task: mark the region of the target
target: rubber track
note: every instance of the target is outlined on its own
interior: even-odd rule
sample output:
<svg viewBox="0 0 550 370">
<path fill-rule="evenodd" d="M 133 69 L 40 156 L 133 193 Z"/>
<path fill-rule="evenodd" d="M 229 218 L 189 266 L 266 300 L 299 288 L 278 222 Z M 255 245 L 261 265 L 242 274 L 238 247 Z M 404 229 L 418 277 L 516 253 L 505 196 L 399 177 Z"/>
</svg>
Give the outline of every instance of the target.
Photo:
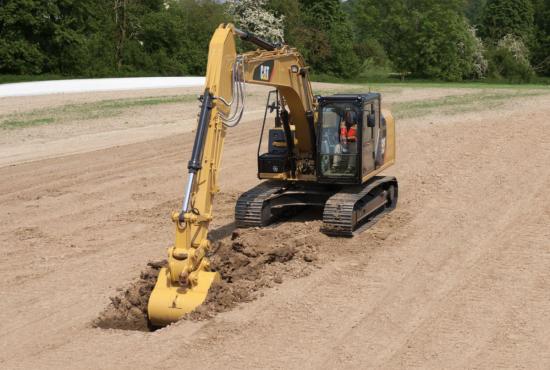
<svg viewBox="0 0 550 370">
<path fill-rule="evenodd" d="M 354 210 L 356 204 L 379 186 L 383 185 L 389 182 L 396 181 L 393 177 L 376 177 L 373 182 L 364 185 L 347 188 L 337 193 L 328 199 L 325 205 L 323 213 L 323 222 L 322 231 L 328 235 L 337 236 L 352 236 L 356 226 L 356 216 Z"/>
<path fill-rule="evenodd" d="M 259 185 L 242 194 L 237 201 L 235 212 L 235 221 L 236 227 L 244 228 L 247 227 L 259 227 L 264 226 L 271 220 L 262 218 L 263 214 L 263 209 L 265 201 L 269 199 L 273 195 L 282 189 L 282 185 L 274 182 L 266 182 Z"/>
</svg>

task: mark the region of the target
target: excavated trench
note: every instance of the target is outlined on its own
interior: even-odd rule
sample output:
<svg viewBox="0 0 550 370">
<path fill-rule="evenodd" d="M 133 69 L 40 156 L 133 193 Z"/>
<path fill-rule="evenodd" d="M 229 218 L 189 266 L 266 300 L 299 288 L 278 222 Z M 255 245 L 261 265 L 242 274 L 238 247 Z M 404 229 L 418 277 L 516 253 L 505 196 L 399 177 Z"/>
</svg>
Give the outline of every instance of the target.
<svg viewBox="0 0 550 370">
<path fill-rule="evenodd" d="M 210 319 L 218 313 L 230 310 L 241 303 L 251 301 L 263 295 L 263 290 L 283 282 L 283 279 L 294 278 L 305 276 L 315 269 L 318 262 L 318 244 L 310 234 L 314 234 L 323 237 L 318 231 L 320 223 L 314 222 L 287 224 L 274 228 L 235 230 L 230 237 L 214 243 L 214 247 L 210 256 L 212 269 L 221 273 L 222 281 L 211 288 L 205 303 L 192 313 L 187 315 L 182 319 L 196 321 Z M 150 262 L 137 279 L 118 294 L 110 298 L 111 302 L 93 323 L 95 328 L 147 331 L 155 329 L 149 326 L 147 318 L 147 303 L 160 269 L 167 261 Z"/>
</svg>

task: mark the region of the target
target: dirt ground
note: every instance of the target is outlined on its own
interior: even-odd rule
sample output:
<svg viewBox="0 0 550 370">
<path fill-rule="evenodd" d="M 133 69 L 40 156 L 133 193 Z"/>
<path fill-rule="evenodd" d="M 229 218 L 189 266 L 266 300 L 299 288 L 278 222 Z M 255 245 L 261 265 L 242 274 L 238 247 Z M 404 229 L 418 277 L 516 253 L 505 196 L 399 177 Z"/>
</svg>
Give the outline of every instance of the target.
<svg viewBox="0 0 550 370">
<path fill-rule="evenodd" d="M 106 308 L 120 297 L 139 304 L 148 288 L 138 289 L 155 274 L 148 262 L 162 260 L 174 235 L 169 213 L 178 207 L 185 182 L 186 163 L 192 147 L 197 103 L 189 100 L 140 106 L 141 98 L 196 95 L 200 89 L 82 94 L 0 99 L 0 122 L 52 114 L 56 123 L 0 130 L 0 369 L 41 368 L 49 369 L 221 368 L 506 368 L 549 369 L 550 361 L 550 192 L 550 90 L 382 87 L 384 101 L 397 115 L 398 163 L 386 172 L 397 177 L 401 186 L 398 208 L 360 235 L 350 239 L 333 238 L 322 235 L 314 211 L 262 230 L 234 230 L 233 206 L 238 195 L 256 184 L 256 150 L 266 90 L 251 88 L 246 117 L 239 127 L 229 130 L 224 151 L 220 193 L 216 201 L 211 234 L 219 250 L 211 259 L 230 279 L 213 293 L 209 307 L 182 321 L 154 332 L 96 327 Z M 111 116 L 90 114 L 67 105 L 91 105 L 107 100 L 126 101 Z M 317 83 L 314 87 L 321 93 L 361 88 Z"/>
</svg>

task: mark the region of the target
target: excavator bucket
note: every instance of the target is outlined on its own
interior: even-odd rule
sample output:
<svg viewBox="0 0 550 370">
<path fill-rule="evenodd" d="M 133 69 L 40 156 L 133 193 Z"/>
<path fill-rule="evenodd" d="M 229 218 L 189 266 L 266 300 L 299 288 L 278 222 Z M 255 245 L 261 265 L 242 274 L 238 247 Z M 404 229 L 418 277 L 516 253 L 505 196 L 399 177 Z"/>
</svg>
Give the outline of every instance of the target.
<svg viewBox="0 0 550 370">
<path fill-rule="evenodd" d="M 158 279 L 150 297 L 148 305 L 148 313 L 151 324 L 155 326 L 164 326 L 176 321 L 186 314 L 194 310 L 204 302 L 209 290 L 213 283 L 219 282 L 220 278 L 219 274 L 215 272 L 199 271 L 198 274 L 197 285 L 189 288 L 184 288 L 179 285 L 172 284 L 169 277 L 169 272 L 167 268 L 161 268 Z"/>
</svg>

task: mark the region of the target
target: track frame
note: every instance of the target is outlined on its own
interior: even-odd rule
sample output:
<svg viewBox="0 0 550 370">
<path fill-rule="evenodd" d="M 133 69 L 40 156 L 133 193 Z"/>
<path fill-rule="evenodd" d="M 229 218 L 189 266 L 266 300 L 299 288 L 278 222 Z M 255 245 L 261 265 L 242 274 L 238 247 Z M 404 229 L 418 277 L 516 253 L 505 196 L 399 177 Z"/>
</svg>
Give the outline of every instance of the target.
<svg viewBox="0 0 550 370">
<path fill-rule="evenodd" d="M 290 216 L 308 207 L 318 207 L 323 209 L 323 224 L 320 231 L 332 236 L 351 236 L 362 231 L 385 213 L 391 211 L 396 207 L 398 196 L 398 184 L 395 177 L 375 176 L 364 184 L 351 186 L 341 186 L 305 183 L 294 183 L 279 181 L 267 181 L 242 194 L 237 201 L 235 212 L 235 218 L 236 226 L 241 228 L 266 226 L 281 218 Z"/>
</svg>

